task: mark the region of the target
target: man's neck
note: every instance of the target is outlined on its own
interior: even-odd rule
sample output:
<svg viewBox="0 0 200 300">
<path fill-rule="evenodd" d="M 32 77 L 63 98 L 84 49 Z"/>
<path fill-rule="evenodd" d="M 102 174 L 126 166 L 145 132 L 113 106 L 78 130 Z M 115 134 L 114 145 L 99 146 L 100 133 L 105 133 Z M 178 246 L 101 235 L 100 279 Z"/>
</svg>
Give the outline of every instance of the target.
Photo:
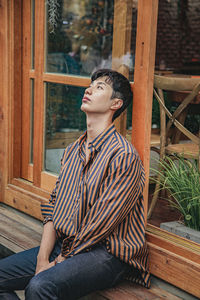
<svg viewBox="0 0 200 300">
<path fill-rule="evenodd" d="M 111 119 L 107 119 L 101 116 L 93 116 L 91 117 L 87 116 L 87 142 L 88 144 L 91 142 L 100 134 L 108 127 L 112 124 L 112 120 Z"/>
</svg>

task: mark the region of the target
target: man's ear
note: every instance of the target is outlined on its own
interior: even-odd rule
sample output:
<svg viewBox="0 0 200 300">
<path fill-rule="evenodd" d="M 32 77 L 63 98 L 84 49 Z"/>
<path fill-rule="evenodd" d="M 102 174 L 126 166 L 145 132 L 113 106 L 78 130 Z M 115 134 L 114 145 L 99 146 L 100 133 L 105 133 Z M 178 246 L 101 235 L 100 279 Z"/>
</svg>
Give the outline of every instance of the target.
<svg viewBox="0 0 200 300">
<path fill-rule="evenodd" d="M 115 98 L 114 97 L 113 102 L 110 108 L 112 109 L 110 110 L 115 110 L 115 111 L 121 108 L 123 104 L 123 100 L 121 99 Z"/>
</svg>

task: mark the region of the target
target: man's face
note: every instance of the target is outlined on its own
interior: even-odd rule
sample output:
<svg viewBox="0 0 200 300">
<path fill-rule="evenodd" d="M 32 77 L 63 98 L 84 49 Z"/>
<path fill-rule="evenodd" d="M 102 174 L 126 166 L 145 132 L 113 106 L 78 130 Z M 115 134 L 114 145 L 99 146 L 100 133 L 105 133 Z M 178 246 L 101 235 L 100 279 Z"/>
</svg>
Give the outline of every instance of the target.
<svg viewBox="0 0 200 300">
<path fill-rule="evenodd" d="M 81 110 L 85 112 L 86 113 L 104 114 L 110 111 L 111 105 L 112 107 L 113 102 L 111 98 L 113 91 L 112 87 L 106 82 L 106 77 L 101 77 L 92 82 L 90 86 L 86 89 L 82 100 Z"/>
</svg>

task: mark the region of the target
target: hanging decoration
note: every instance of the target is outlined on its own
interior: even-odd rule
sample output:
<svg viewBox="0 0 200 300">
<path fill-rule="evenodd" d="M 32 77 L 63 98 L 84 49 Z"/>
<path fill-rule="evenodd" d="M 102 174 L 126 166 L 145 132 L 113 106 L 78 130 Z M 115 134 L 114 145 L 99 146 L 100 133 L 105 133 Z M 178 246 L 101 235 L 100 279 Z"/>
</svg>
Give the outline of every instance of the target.
<svg viewBox="0 0 200 300">
<path fill-rule="evenodd" d="M 48 10 L 48 20 L 50 28 L 49 32 L 51 33 L 55 33 L 55 30 L 58 25 L 59 16 L 60 12 L 59 14 L 59 9 L 60 5 L 59 0 L 47 0 Z"/>
</svg>

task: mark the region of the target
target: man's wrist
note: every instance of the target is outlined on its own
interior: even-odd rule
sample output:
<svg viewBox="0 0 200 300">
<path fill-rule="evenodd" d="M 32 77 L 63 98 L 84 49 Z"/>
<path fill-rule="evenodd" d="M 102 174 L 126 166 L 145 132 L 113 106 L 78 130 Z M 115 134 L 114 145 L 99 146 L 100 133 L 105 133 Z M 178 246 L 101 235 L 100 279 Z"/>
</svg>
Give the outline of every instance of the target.
<svg viewBox="0 0 200 300">
<path fill-rule="evenodd" d="M 42 254 L 38 253 L 37 260 L 38 261 L 49 261 L 49 256 L 46 254 L 40 253 Z"/>
<path fill-rule="evenodd" d="M 52 221 L 52 217 L 50 216 L 46 217 L 45 217 L 43 221 L 43 225 L 44 225 L 49 222 Z"/>
</svg>

